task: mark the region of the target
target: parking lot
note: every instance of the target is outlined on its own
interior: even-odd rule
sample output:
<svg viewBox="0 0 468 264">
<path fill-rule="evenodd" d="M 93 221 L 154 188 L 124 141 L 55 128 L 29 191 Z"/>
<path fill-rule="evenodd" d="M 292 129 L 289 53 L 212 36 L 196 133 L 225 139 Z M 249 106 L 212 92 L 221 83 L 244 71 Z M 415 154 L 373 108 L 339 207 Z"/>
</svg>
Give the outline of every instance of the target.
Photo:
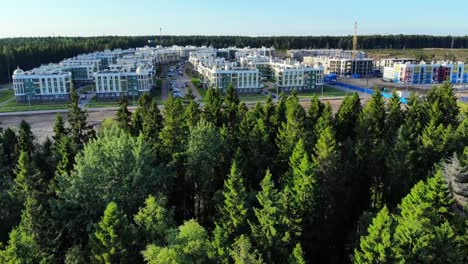
<svg viewBox="0 0 468 264">
<path fill-rule="evenodd" d="M 166 76 L 167 80 L 166 84 L 168 93 L 172 93 L 173 96 L 182 98 L 187 94 L 187 90 L 189 87 L 192 88 L 193 95 L 198 99 L 202 99 L 200 95 L 191 82 L 191 77 L 186 74 L 185 71 L 188 61 L 184 61 L 168 67 Z"/>
</svg>

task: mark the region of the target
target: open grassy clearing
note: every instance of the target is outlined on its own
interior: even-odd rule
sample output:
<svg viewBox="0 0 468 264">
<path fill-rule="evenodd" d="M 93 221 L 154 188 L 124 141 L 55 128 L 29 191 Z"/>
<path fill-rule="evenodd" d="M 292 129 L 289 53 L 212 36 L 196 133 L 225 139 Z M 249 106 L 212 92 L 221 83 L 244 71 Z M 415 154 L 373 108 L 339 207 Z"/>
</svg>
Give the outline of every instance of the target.
<svg viewBox="0 0 468 264">
<path fill-rule="evenodd" d="M 12 90 L 0 90 L 0 104 L 14 97 L 14 91 Z"/>
</svg>

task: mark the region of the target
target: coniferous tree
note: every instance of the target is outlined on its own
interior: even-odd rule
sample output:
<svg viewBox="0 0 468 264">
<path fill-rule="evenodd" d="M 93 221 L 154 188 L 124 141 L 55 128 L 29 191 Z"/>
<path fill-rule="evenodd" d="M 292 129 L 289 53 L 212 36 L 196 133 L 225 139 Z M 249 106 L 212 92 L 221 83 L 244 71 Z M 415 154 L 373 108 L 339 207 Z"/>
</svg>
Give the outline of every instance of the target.
<svg viewBox="0 0 468 264">
<path fill-rule="evenodd" d="M 273 160 L 273 152 L 269 135 L 269 133 L 262 117 L 256 117 L 252 111 L 246 113 L 239 126 L 239 131 L 237 135 L 239 144 L 239 166 L 246 175 L 250 175 L 246 179 L 246 185 L 249 190 L 259 190 L 259 185 L 263 177 L 264 172 Z"/>
<path fill-rule="evenodd" d="M 369 188 L 369 200 L 364 195 L 362 198 L 362 203 L 370 204 L 373 208 L 379 209 L 383 204 L 382 198 L 383 194 L 383 177 L 385 169 L 385 147 L 383 139 L 383 136 L 385 132 L 385 124 L 386 116 L 385 103 L 382 94 L 376 89 L 361 113 L 358 120 L 358 129 L 357 133 L 358 139 L 358 145 L 356 150 L 359 161 L 363 166 L 360 172 L 363 176 L 362 185 Z"/>
<path fill-rule="evenodd" d="M 143 117 L 143 121 L 142 130 L 143 137 L 148 143 L 154 147 L 158 147 L 159 135 L 162 129 L 163 125 L 163 118 L 156 100 L 154 99 L 149 103 L 148 107 L 144 113 Z"/>
<path fill-rule="evenodd" d="M 455 154 L 448 163 L 444 164 L 443 169 L 443 175 L 447 181 L 452 195 L 454 199 L 462 209 L 463 208 L 468 205 L 468 166 L 463 166 L 458 158 L 459 157 Z"/>
<path fill-rule="evenodd" d="M 59 143 L 56 150 L 56 156 L 58 160 L 57 165 L 56 171 L 58 175 L 70 175 L 70 174 L 73 169 L 75 156 L 76 154 L 76 147 L 72 141 L 66 135 L 62 135 L 58 142 L 60 142 Z"/>
<path fill-rule="evenodd" d="M 145 93 L 138 100 L 138 107 L 133 113 L 131 119 L 131 126 L 133 136 L 137 136 L 142 132 L 143 128 L 144 121 L 144 117 L 148 116 L 148 114 L 147 113 L 150 107 L 151 101 L 152 101 L 150 95 Z"/>
<path fill-rule="evenodd" d="M 303 251 L 300 243 L 298 243 L 294 248 L 289 258 L 289 264 L 306 264 L 304 253 Z"/>
<path fill-rule="evenodd" d="M 15 177 L 13 186 L 11 194 L 14 198 L 18 200 L 20 204 L 23 204 L 28 196 L 35 193 L 39 193 L 43 191 L 43 185 L 42 178 L 34 163 L 31 160 L 28 153 L 24 151 L 20 153 L 17 166 L 15 170 L 16 177 Z"/>
<path fill-rule="evenodd" d="M 368 234 L 360 238 L 360 244 L 359 249 L 356 249 L 354 254 L 353 263 L 392 263 L 395 261 L 393 257 L 393 235 L 395 226 L 393 217 L 385 205 L 372 221 L 372 223 L 368 229 Z"/>
<path fill-rule="evenodd" d="M 68 107 L 68 120 L 69 124 L 70 136 L 72 140 L 78 147 L 78 149 L 82 149 L 84 143 L 94 136 L 94 132 L 91 127 L 87 125 L 87 116 L 86 112 L 79 107 L 79 95 L 73 87 L 70 93 L 70 99 Z"/>
<path fill-rule="evenodd" d="M 400 211 L 400 215 L 396 217 L 397 225 L 394 235 L 395 240 L 394 255 L 398 262 L 425 263 L 462 263 L 457 260 L 459 257 L 456 250 L 456 241 L 453 227 L 450 223 L 454 216 L 451 210 L 454 201 L 449 195 L 450 193 L 446 181 L 443 177 L 440 170 L 434 176 L 428 179 L 426 183 L 420 182 L 414 186 L 410 193 L 402 201 L 399 207 Z"/>
<path fill-rule="evenodd" d="M 57 114 L 56 116 L 55 123 L 53 129 L 54 134 L 52 138 L 54 142 L 54 147 L 56 147 L 61 137 L 67 134 L 67 131 L 65 127 L 65 123 L 61 114 Z"/>
<path fill-rule="evenodd" d="M 188 128 L 189 128 L 193 127 L 197 125 L 200 119 L 201 112 L 199 103 L 195 100 L 195 98 L 192 93 L 192 89 L 188 87 L 188 91 L 185 97 L 186 102 L 184 116 L 185 114 L 186 124 Z"/>
<path fill-rule="evenodd" d="M 203 118 L 209 122 L 213 123 L 216 127 L 221 127 L 223 122 L 222 110 L 223 100 L 220 94 L 220 93 L 219 89 L 215 88 L 209 88 L 206 94 L 204 109 L 202 115 Z"/>
<path fill-rule="evenodd" d="M 420 136 L 426 123 L 426 114 L 421 104 L 413 92 L 408 101 L 408 109 L 405 113 L 405 118 L 400 128 L 397 133 L 396 140 L 394 148 L 390 151 L 388 161 L 388 176 L 386 180 L 387 184 L 386 190 L 388 194 L 386 198 L 389 207 L 395 207 L 417 182 L 422 179 L 425 174 L 427 174 L 427 170 L 422 168 L 421 157 Z"/>
<path fill-rule="evenodd" d="M 130 257 L 133 252 L 130 252 L 133 241 L 134 232 L 125 215 L 118 207 L 116 203 L 112 202 L 108 204 L 100 221 L 97 225 L 94 233 L 90 236 L 91 258 L 92 263 L 131 263 Z"/>
<path fill-rule="evenodd" d="M 261 191 L 256 195 L 259 207 L 253 209 L 256 219 L 253 223 L 249 221 L 249 224 L 251 228 L 253 237 L 256 242 L 257 247 L 262 252 L 265 259 L 268 263 L 280 263 L 285 254 L 284 249 L 281 244 L 282 234 L 279 230 L 280 221 L 282 213 L 277 203 L 278 191 L 275 189 L 271 174 L 268 170 L 265 176 L 261 183 Z"/>
<path fill-rule="evenodd" d="M 299 104 L 299 100 L 297 96 L 297 93 L 293 92 L 293 94 L 287 99 L 286 104 L 286 121 L 282 122 L 278 132 L 277 141 L 278 149 L 279 149 L 277 165 L 284 167 L 279 172 L 285 172 L 287 165 L 287 160 L 291 155 L 297 142 L 301 139 L 305 139 L 305 129 L 304 125 L 305 117 L 305 112 L 301 105 Z"/>
<path fill-rule="evenodd" d="M 361 105 L 359 96 L 356 92 L 351 95 L 347 95 L 343 101 L 338 111 L 335 116 L 335 124 L 336 137 L 337 141 L 343 143 L 348 138 L 354 141 L 355 137 L 357 120 L 358 120 L 361 110 Z"/>
<path fill-rule="evenodd" d="M 128 99 L 126 96 L 122 96 L 119 100 L 119 108 L 116 114 L 116 118 L 117 122 L 122 129 L 129 132 L 130 128 L 131 114 L 128 109 Z"/>
<path fill-rule="evenodd" d="M 401 105 L 400 98 L 395 90 L 392 94 L 392 96 L 388 102 L 386 108 L 388 113 L 386 117 L 385 126 L 385 144 L 391 149 L 395 142 L 397 135 L 399 129 L 404 119 L 403 113 L 401 109 Z"/>
<path fill-rule="evenodd" d="M 35 138 L 31 130 L 31 127 L 29 123 L 24 120 L 22 120 L 20 124 L 18 135 L 18 137 L 17 148 L 16 148 L 18 156 L 21 152 L 25 152 L 29 155 L 32 156 L 34 149 L 34 142 Z"/>
<path fill-rule="evenodd" d="M 16 133 L 10 128 L 7 128 L 3 131 L 2 136 L 2 142 L 3 150 L 5 158 L 5 168 L 7 169 L 6 173 L 11 174 L 12 174 L 14 166 L 15 166 L 17 162 L 18 154 L 16 151 L 17 139 Z"/>
<path fill-rule="evenodd" d="M 436 103 L 437 103 L 441 112 L 441 123 L 445 126 L 451 125 L 454 127 L 458 126 L 458 120 L 459 108 L 457 104 L 457 99 L 454 92 L 453 86 L 449 82 L 445 82 L 438 86 L 433 87 L 429 92 L 427 96 L 426 107 L 430 108 Z"/>
<path fill-rule="evenodd" d="M 183 113 L 183 107 L 181 99 L 175 98 L 170 95 L 168 99 L 165 103 L 164 108 L 164 114 L 163 127 L 160 132 L 159 137 L 162 146 L 162 150 L 167 157 L 165 158 L 171 158 L 175 155 L 182 152 L 184 150 L 187 137 L 187 129 L 184 117 L 181 113 Z"/>
<path fill-rule="evenodd" d="M 235 238 L 246 232 L 247 222 L 246 191 L 243 182 L 243 178 L 240 172 L 238 171 L 236 162 L 233 162 L 230 173 L 225 182 L 223 191 L 224 201 L 222 205 L 219 209 L 219 220 L 215 222 L 215 228 L 214 232 L 213 245 L 220 260 L 224 262 L 228 256 L 228 247 L 233 243 Z"/>
</svg>

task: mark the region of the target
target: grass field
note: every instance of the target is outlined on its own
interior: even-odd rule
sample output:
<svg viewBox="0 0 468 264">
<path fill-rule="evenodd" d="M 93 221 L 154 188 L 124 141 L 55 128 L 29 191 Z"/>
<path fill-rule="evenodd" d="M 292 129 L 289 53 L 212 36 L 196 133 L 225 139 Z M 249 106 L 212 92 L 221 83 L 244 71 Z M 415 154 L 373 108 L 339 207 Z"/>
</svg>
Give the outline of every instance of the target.
<svg viewBox="0 0 468 264">
<path fill-rule="evenodd" d="M 323 96 L 326 97 L 331 97 L 346 96 L 347 94 L 346 92 L 329 86 L 324 86 L 323 91 Z M 318 97 L 322 96 L 322 90 L 320 89 L 318 90 L 309 92 L 301 93 L 298 94 L 299 98 L 311 98 L 314 96 L 318 96 Z"/>
<path fill-rule="evenodd" d="M 262 94 L 258 94 L 254 95 L 240 95 L 239 98 L 240 100 L 245 102 L 252 101 L 263 101 L 267 99 L 267 96 Z"/>
<path fill-rule="evenodd" d="M 419 58 L 423 57 L 427 60 L 451 60 L 468 62 L 468 49 L 444 49 L 429 48 L 425 49 L 379 49 L 365 50 L 369 55 L 369 56 L 377 59 L 384 58 L 400 57 L 411 58 Z"/>
<path fill-rule="evenodd" d="M 12 90 L 0 90 L 0 104 L 5 101 L 9 100 L 9 99 L 14 97 L 14 91 Z"/>
<path fill-rule="evenodd" d="M 198 92 L 202 98 L 203 101 L 206 96 L 207 90 L 208 89 L 203 88 L 196 88 Z"/>
<path fill-rule="evenodd" d="M 0 105 L 0 112 L 9 112 L 30 111 L 50 110 L 67 109 L 68 105 L 66 104 L 61 103 L 39 104 L 31 104 L 30 108 L 28 104 L 16 104 L 16 100 L 15 102 L 14 100 L 1 107 Z"/>
<path fill-rule="evenodd" d="M 112 107 L 116 107 L 118 106 L 118 102 L 116 101 L 107 101 L 101 102 L 96 100 L 96 97 L 93 97 L 88 103 L 86 106 L 86 108 L 99 108 Z M 129 105 L 133 105 L 133 101 L 129 100 Z"/>
<path fill-rule="evenodd" d="M 92 92 L 94 88 L 94 85 L 88 85 L 86 86 L 82 87 L 78 90 L 82 93 L 87 92 Z"/>
</svg>

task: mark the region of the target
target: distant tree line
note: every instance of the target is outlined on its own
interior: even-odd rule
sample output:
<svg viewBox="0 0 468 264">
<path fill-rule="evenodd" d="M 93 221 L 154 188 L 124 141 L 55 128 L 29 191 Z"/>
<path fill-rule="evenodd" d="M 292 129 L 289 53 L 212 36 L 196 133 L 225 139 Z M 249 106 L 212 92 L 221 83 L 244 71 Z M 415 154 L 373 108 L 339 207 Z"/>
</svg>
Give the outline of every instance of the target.
<svg viewBox="0 0 468 264">
<path fill-rule="evenodd" d="M 79 54 L 107 49 L 122 48 L 122 49 L 139 47 L 148 44 L 148 40 L 154 40 L 155 45 L 161 44 L 165 46 L 179 45 L 212 46 L 216 48 L 225 48 L 231 46 L 244 47 L 248 46 L 253 47 L 272 46 L 278 49 L 327 48 L 352 49 L 352 36 L 289 36 L 267 37 L 223 36 L 145 36 L 131 37 L 109 36 L 107 37 L 58 37 L 36 38 L 12 38 L 0 39 L 0 82 L 8 81 L 12 71 L 18 66 L 27 70 L 45 63 L 58 62 L 62 59 L 75 56 Z M 367 36 L 359 36 L 359 49 L 404 49 L 437 48 L 468 48 L 468 36 L 460 36 L 456 37 L 448 36 L 413 35 L 371 35 Z"/>
<path fill-rule="evenodd" d="M 468 125 L 467 112 L 460 112 L 451 84 L 446 83 L 430 91 L 424 100 L 412 95 L 407 106 L 403 108 L 396 93 L 387 102 L 377 90 L 364 106 L 357 93 L 347 95 L 337 112 L 314 96 L 305 110 L 295 92 L 274 102 L 271 97 L 250 109 L 241 101 L 231 85 L 224 96 L 217 89 L 209 89 L 202 108 L 189 91 L 185 98 L 168 98 L 161 111 L 155 99 L 145 94 L 133 114 L 127 109 L 128 101 L 123 97 L 115 119 L 105 120 L 97 131 L 87 126 L 86 113 L 78 107 L 78 95 L 72 90 L 67 122 L 58 114 L 53 130 L 53 137 L 37 143 L 28 123 L 23 121 L 17 131 L 6 127 L 0 134 L 0 263 L 171 263 L 176 264 L 209 263 L 439 263 L 467 263 L 468 249 Z"/>
</svg>

